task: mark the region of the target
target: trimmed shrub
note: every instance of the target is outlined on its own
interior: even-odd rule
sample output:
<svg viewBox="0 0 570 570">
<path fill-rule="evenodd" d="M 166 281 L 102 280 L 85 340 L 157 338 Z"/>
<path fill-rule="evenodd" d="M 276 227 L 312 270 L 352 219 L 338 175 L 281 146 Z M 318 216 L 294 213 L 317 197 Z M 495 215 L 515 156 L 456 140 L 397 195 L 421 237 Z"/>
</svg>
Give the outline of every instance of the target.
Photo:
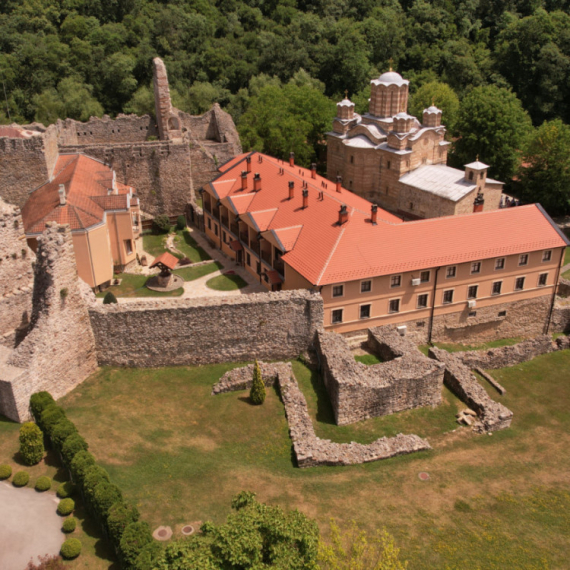
<svg viewBox="0 0 570 570">
<path fill-rule="evenodd" d="M 70 516 L 63 521 L 62 529 L 64 533 L 71 533 L 75 531 L 77 524 L 77 520 L 74 516 Z"/>
<path fill-rule="evenodd" d="M 51 487 L 52 482 L 50 478 L 46 476 L 42 476 L 37 479 L 37 480 L 35 484 L 35 490 L 40 492 L 44 492 L 49 490 Z"/>
<path fill-rule="evenodd" d="M 51 435 L 54 428 L 57 423 L 62 419 L 66 417 L 65 413 L 61 407 L 56 404 L 51 404 L 45 408 L 42 412 L 40 416 L 41 420 L 40 424 L 44 433 L 51 439 Z"/>
<path fill-rule="evenodd" d="M 109 510 L 107 521 L 107 527 L 111 541 L 117 546 L 119 546 L 122 536 L 126 527 L 130 524 L 139 520 L 139 513 L 135 506 L 132 505 L 123 501 L 121 501 L 114 504 Z"/>
<path fill-rule="evenodd" d="M 170 233 L 171 225 L 170 221 L 169 216 L 165 215 L 166 214 L 161 214 L 154 218 L 152 226 L 154 232 L 159 234 Z"/>
<path fill-rule="evenodd" d="M 135 561 L 135 570 L 154 570 L 156 567 L 156 562 L 162 555 L 164 551 L 164 547 L 160 542 L 153 540 L 152 542 L 144 546 Z"/>
<path fill-rule="evenodd" d="M 254 405 L 260 405 L 264 403 L 266 397 L 266 393 L 265 386 L 263 381 L 259 364 L 256 358 L 255 361 L 252 386 L 250 392 L 250 399 Z"/>
<path fill-rule="evenodd" d="M 179 216 L 178 216 L 176 224 L 176 229 L 182 231 L 180 230 L 184 230 L 187 226 L 185 216 L 181 215 Z"/>
<path fill-rule="evenodd" d="M 43 439 L 43 435 L 39 427 L 34 422 L 27 422 L 21 425 L 19 437 L 20 445 L 20 454 L 24 463 L 27 465 L 34 465 L 40 462 L 45 452 Z"/>
<path fill-rule="evenodd" d="M 62 456 L 65 464 L 69 466 L 76 455 L 81 451 L 85 451 L 88 449 L 88 445 L 84 438 L 78 433 L 73 433 L 64 441 L 61 450 Z"/>
<path fill-rule="evenodd" d="M 122 500 L 122 494 L 120 489 L 115 485 L 106 481 L 102 481 L 95 487 L 92 502 L 95 513 L 101 521 L 106 521 L 110 508 L 116 503 Z"/>
<path fill-rule="evenodd" d="M 103 304 L 115 304 L 118 302 L 114 294 L 110 291 L 105 294 L 103 301 Z"/>
<path fill-rule="evenodd" d="M 2 464 L 1 466 L 0 464 L 0 480 L 4 480 L 9 478 L 12 474 L 12 468 L 11 466 L 6 464 Z"/>
<path fill-rule="evenodd" d="M 81 553 L 82 545 L 78 539 L 74 538 L 68 538 L 62 545 L 60 551 L 61 556 L 65 559 L 70 560 L 76 558 Z"/>
<path fill-rule="evenodd" d="M 119 548 L 124 562 L 127 567 L 131 567 L 135 565 L 135 561 L 145 546 L 153 541 L 149 525 L 145 521 L 140 521 L 129 524 L 125 529 L 121 539 Z"/>
<path fill-rule="evenodd" d="M 96 487 L 103 482 L 109 482 L 109 475 L 103 468 L 97 465 L 92 465 L 86 470 L 84 474 L 82 488 L 84 497 L 88 507 L 93 510 L 94 504 L 94 496 Z"/>
<path fill-rule="evenodd" d="M 71 462 L 70 468 L 72 476 L 75 482 L 80 486 L 83 484 L 83 480 L 86 472 L 89 468 L 95 465 L 95 459 L 92 454 L 87 451 L 79 451 L 75 456 Z"/>
<path fill-rule="evenodd" d="M 41 414 L 45 408 L 52 404 L 55 404 L 55 401 L 49 392 L 42 391 L 33 394 L 30 398 L 30 406 L 31 412 L 37 423 L 40 428 L 43 432 L 44 430 L 40 420 Z"/>
<path fill-rule="evenodd" d="M 67 516 L 71 514 L 75 508 L 75 503 L 73 499 L 69 498 L 65 498 L 60 501 L 57 508 L 57 514 L 61 516 Z"/>
<path fill-rule="evenodd" d="M 15 474 L 13 478 L 12 483 L 15 487 L 22 487 L 27 486 L 28 483 L 30 478 L 29 473 L 25 471 L 20 471 Z"/>
<path fill-rule="evenodd" d="M 54 446 L 57 451 L 61 451 L 63 445 L 66 439 L 73 434 L 77 433 L 77 429 L 73 423 L 68 418 L 64 417 L 57 422 L 53 428 L 51 435 L 51 440 Z"/>
<path fill-rule="evenodd" d="M 66 498 L 71 496 L 75 493 L 76 489 L 74 484 L 70 481 L 67 481 L 58 486 L 56 493 L 59 498 Z"/>
</svg>

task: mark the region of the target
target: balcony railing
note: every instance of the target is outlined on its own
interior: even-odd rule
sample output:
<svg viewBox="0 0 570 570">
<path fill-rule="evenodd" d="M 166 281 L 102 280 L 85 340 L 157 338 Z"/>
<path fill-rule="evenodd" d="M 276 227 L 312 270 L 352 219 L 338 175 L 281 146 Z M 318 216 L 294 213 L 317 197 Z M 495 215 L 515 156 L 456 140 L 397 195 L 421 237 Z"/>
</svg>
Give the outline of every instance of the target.
<svg viewBox="0 0 570 570">
<path fill-rule="evenodd" d="M 271 264 L 271 253 L 262 250 L 261 253 L 261 258 L 266 262 L 269 264 Z"/>
<path fill-rule="evenodd" d="M 242 242 L 249 246 L 249 237 L 247 232 L 243 232 L 239 234 L 239 237 Z"/>
<path fill-rule="evenodd" d="M 239 232 L 239 228 L 238 224 L 234 222 L 230 224 L 230 230 L 233 234 L 237 236 Z"/>
<path fill-rule="evenodd" d="M 256 255 L 259 255 L 260 249 L 259 242 L 258 244 L 257 240 L 252 240 L 251 244 L 250 245 L 251 250 L 255 252 Z"/>
<path fill-rule="evenodd" d="M 219 208 L 214 208 L 212 214 L 213 212 L 213 216 L 217 219 L 219 219 L 220 212 Z"/>
<path fill-rule="evenodd" d="M 226 227 L 228 227 L 229 223 L 229 221 L 228 217 L 226 217 L 222 216 L 221 220 L 222 224 Z"/>
</svg>

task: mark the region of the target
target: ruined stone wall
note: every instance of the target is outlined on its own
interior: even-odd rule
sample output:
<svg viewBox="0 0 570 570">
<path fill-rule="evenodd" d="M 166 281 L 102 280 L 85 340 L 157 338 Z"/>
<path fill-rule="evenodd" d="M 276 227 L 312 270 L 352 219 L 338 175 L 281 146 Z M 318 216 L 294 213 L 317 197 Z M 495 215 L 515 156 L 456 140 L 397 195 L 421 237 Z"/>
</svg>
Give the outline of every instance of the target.
<svg viewBox="0 0 570 570">
<path fill-rule="evenodd" d="M 178 365 L 189 365 L 250 360 L 257 358 L 271 359 L 296 357 L 312 343 L 316 331 L 323 326 L 323 304 L 321 296 L 305 291 L 291 291 L 238 296 L 175 300 L 160 299 L 113 305 L 93 305 L 90 310 L 91 321 L 96 340 L 99 363 L 103 365 L 139 367 L 152 367 Z"/>
<path fill-rule="evenodd" d="M 557 297 L 553 309 L 550 330 L 548 331 L 552 333 L 561 332 L 567 333 L 570 332 L 570 299 L 559 297 Z"/>
</svg>

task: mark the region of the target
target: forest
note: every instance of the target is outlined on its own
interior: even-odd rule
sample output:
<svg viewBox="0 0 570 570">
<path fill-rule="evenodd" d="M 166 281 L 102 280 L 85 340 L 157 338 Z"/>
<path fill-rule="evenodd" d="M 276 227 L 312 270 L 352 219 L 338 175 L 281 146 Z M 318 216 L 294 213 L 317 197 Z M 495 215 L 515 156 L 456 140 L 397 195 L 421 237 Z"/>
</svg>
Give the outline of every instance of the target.
<svg viewBox="0 0 570 570">
<path fill-rule="evenodd" d="M 370 79 L 392 67 L 410 81 L 410 112 L 417 115 L 433 101 L 441 108 L 453 149 L 449 163 L 459 165 L 478 157 L 492 166 L 490 175 L 505 181 L 526 200 L 539 201 L 553 214 L 570 213 L 570 0 L 78 0 L 1 0 L 0 5 L 0 79 L 2 83 L 0 123 L 39 121 L 47 125 L 65 117 L 86 121 L 90 116 L 115 115 L 122 112 L 153 113 L 151 58 L 161 56 L 167 67 L 175 106 L 194 115 L 204 112 L 216 101 L 234 117 L 245 149 L 253 148 L 281 157 L 294 150 L 300 163 L 325 160 L 324 133 L 330 129 L 337 103 L 346 91 L 360 113 L 367 108 Z"/>
</svg>

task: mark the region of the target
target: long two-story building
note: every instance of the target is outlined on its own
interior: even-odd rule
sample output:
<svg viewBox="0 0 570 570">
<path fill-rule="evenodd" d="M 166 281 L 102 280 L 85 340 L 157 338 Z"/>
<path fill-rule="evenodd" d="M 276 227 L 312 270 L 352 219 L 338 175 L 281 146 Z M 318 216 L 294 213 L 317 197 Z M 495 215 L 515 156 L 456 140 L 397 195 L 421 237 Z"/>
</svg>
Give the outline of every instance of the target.
<svg viewBox="0 0 570 570">
<path fill-rule="evenodd" d="M 345 333 L 352 333 L 373 326 L 396 325 L 422 339 L 459 339 L 476 336 L 483 338 L 533 335 L 547 329 L 567 240 L 540 205 L 536 205 L 407 222 L 317 174 L 315 167 L 307 169 L 295 165 L 293 157 L 287 162 L 254 152 L 238 156 L 220 168 L 220 175 L 203 189 L 205 232 L 210 241 L 227 255 L 241 264 L 269 290 L 306 288 L 320 292 L 324 300 L 326 328 Z"/>
</svg>

